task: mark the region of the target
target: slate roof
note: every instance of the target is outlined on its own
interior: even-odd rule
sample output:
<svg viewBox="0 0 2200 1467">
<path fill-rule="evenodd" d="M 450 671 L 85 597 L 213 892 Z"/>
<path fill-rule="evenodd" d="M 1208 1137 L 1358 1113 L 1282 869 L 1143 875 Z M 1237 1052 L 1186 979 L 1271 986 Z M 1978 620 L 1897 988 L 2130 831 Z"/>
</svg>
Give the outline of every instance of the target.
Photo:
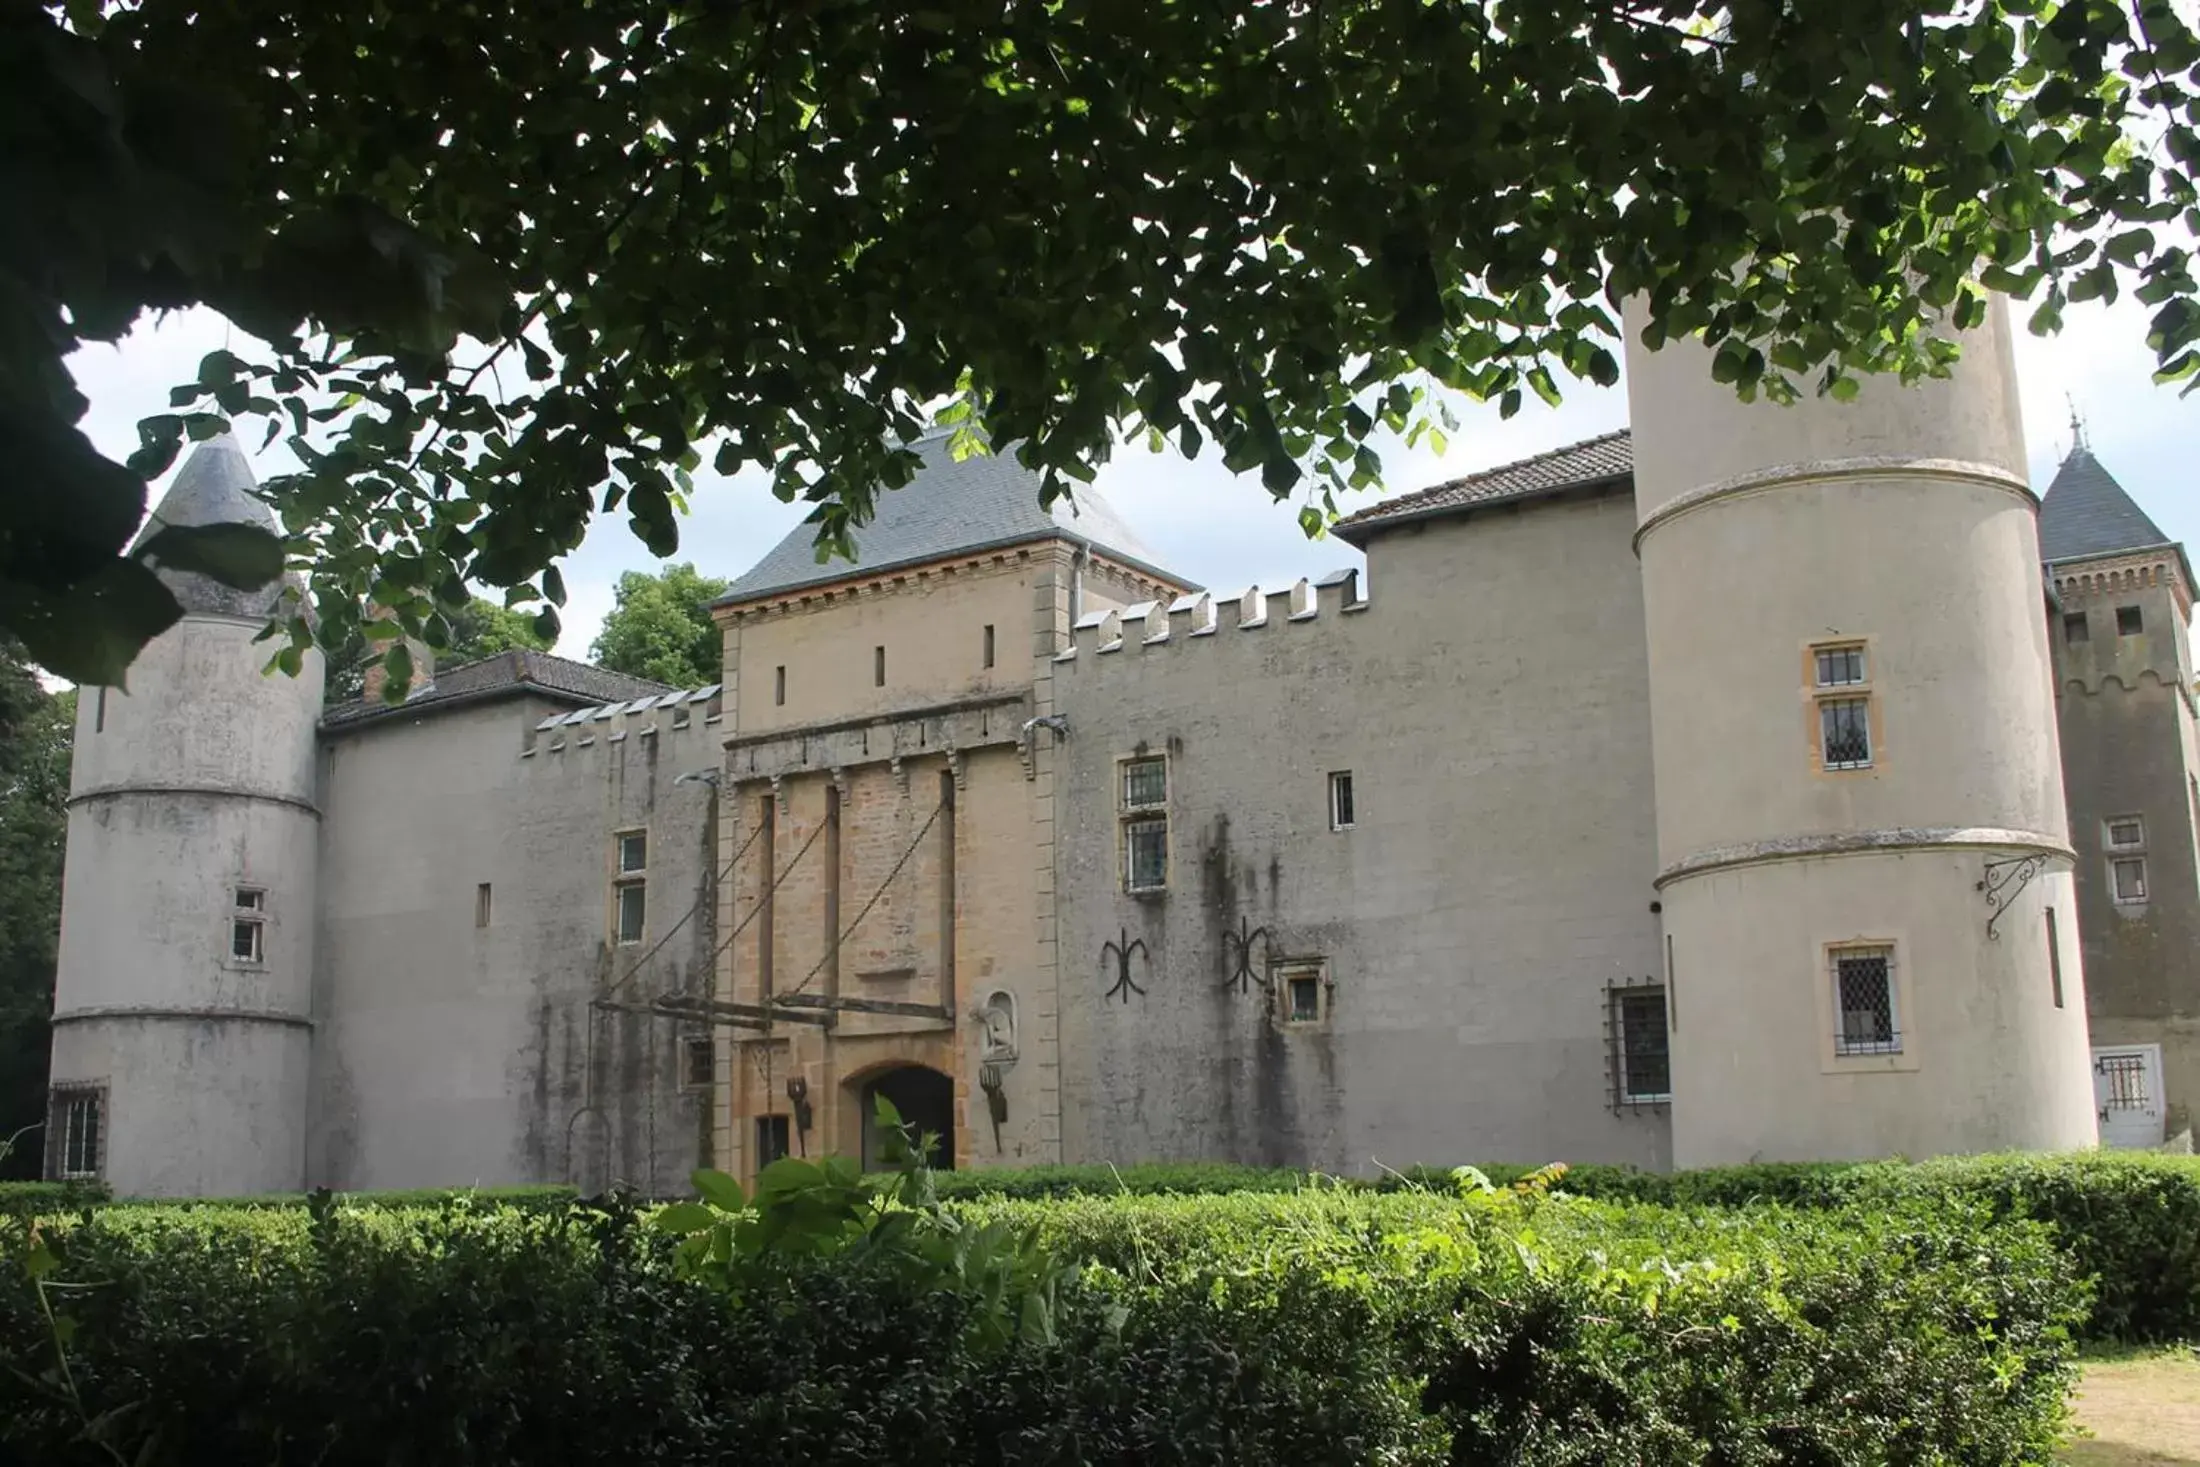
<svg viewBox="0 0 2200 1467">
<path fill-rule="evenodd" d="M 256 481 L 246 457 L 234 438 L 225 434 L 196 445 L 143 528 L 132 549 L 141 546 L 163 527 L 239 523 L 258 526 L 279 534 L 280 528 L 271 507 L 256 494 Z M 156 573 L 186 612 L 259 618 L 272 614 L 285 582 L 279 578 L 254 591 L 238 590 L 199 574 L 156 566 Z"/>
<path fill-rule="evenodd" d="M 329 707 L 321 719 L 324 727 L 350 726 L 383 717 L 530 693 L 547 696 L 580 708 L 672 692 L 671 686 L 541 652 L 515 649 L 447 669 L 437 669 L 431 682 L 415 692 L 401 705 L 355 699 Z"/>
<path fill-rule="evenodd" d="M 1631 479 L 1633 468 L 1631 433 L 1623 429 L 1378 503 L 1339 520 L 1331 531 L 1361 549 L 1375 533 L 1401 523 L 1457 514 L 1494 504 L 1528 501 L 1594 485 L 1615 484 Z"/>
<path fill-rule="evenodd" d="M 856 530 L 857 560 L 817 561 L 813 527 L 801 524 L 733 584 L 715 604 L 728 605 L 965 553 L 1059 537 L 1090 542 L 1096 549 L 1175 585 L 1190 585 L 1165 569 L 1106 501 L 1092 486 L 1077 486 L 1073 501 L 1058 501 L 1050 512 L 1038 504 L 1039 473 L 1020 466 L 1011 448 L 955 461 L 948 448 L 949 433 L 942 429 L 910 444 L 925 463 L 908 485 L 878 496 L 874 519 Z"/>
<path fill-rule="evenodd" d="M 2088 450 L 2081 444 L 2066 457 L 2041 503 L 2038 528 L 2042 559 L 2049 563 L 2107 555 L 2170 544 L 2170 540 Z"/>
</svg>

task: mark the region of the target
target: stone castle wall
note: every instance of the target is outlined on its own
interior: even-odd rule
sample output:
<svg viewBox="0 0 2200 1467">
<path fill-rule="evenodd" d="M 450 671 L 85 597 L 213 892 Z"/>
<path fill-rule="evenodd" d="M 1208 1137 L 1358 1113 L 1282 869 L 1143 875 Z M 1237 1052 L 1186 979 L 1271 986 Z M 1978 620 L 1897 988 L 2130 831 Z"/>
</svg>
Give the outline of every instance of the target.
<svg viewBox="0 0 2200 1467">
<path fill-rule="evenodd" d="M 1645 658 L 1631 506 L 1621 494 L 1394 531 L 1369 547 L 1374 595 L 1362 600 L 1350 575 L 1280 591 L 1089 614 L 1053 670 L 1054 702 L 1069 724 L 1056 755 L 1064 1161 L 1222 1158 L 1365 1173 L 1381 1166 L 1485 1160 L 1665 1162 L 1664 1113 L 1610 1107 L 1608 984 L 1659 976 Z M 1126 893 L 1121 866 L 1120 763 L 1137 755 L 1167 759 L 1171 860 L 1164 893 Z M 1289 959 L 1326 961 L 1329 1015 L 1318 1025 L 1286 1024 L 1262 984 Z M 1330 829 L 1329 776 L 1352 773 L 1354 828 Z"/>
</svg>

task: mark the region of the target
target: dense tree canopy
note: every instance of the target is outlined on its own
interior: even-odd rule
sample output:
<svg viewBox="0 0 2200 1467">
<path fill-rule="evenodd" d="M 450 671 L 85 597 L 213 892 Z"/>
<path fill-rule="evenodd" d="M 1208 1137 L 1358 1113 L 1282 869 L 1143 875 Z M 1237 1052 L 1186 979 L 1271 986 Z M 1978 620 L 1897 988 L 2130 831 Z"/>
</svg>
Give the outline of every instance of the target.
<svg viewBox="0 0 2200 1467">
<path fill-rule="evenodd" d="M 614 608 L 606 617 L 590 654 L 598 664 L 616 671 L 685 688 L 717 683 L 721 678 L 722 654 L 721 635 L 709 614 L 710 603 L 725 592 L 728 582 L 699 574 L 693 564 L 667 565 L 657 576 L 641 572 L 624 572 L 616 585 Z"/>
<path fill-rule="evenodd" d="M 43 1122 L 56 959 L 75 693 L 49 694 L 18 646 L 0 638 L 0 1140 Z M 0 1179 L 39 1176 L 43 1141 L 33 1130 L 0 1165 Z"/>
<path fill-rule="evenodd" d="M 0 440 L 21 484 L 0 511 L 0 616 L 52 667 L 109 677 L 175 610 L 144 568 L 117 558 L 143 506 L 141 478 L 237 416 L 287 435 L 305 470 L 270 484 L 297 561 L 336 589 L 319 629 L 339 644 L 371 592 L 412 630 L 483 583 L 553 610 L 564 594 L 552 561 L 578 544 L 591 512 L 624 511 L 652 554 L 670 555 L 694 468 L 761 466 L 837 549 L 879 485 L 905 482 L 915 458 L 895 444 L 941 403 L 1068 491 L 1128 428 L 1191 452 L 1207 441 L 1317 524 L 1334 490 L 1374 480 L 1376 427 L 1422 432 L 1432 383 L 1504 404 L 1615 376 L 1615 300 L 1646 296 L 1653 338 L 1700 332 L 1739 391 L 1850 393 L 1857 371 L 1940 371 L 1987 287 L 2032 297 L 2041 329 L 2068 303 L 2134 289 L 2156 308 L 2151 339 L 2168 378 L 2191 377 L 2200 330 L 2189 249 L 2200 148 L 2200 42 L 2167 0 L 1245 0 L 938 0 L 898 7 L 839 0 L 556 0 L 300 6 L 268 0 L 55 1 L 0 10 Z M 145 309 L 206 302 L 273 346 L 258 360 L 213 352 L 126 468 L 102 462 L 74 426 L 84 407 L 61 362 L 80 341 L 115 339 Z M 249 578 L 262 545 L 236 535 L 167 542 L 163 557 Z M 296 615 L 278 660 L 293 666 L 312 629 Z"/>
</svg>

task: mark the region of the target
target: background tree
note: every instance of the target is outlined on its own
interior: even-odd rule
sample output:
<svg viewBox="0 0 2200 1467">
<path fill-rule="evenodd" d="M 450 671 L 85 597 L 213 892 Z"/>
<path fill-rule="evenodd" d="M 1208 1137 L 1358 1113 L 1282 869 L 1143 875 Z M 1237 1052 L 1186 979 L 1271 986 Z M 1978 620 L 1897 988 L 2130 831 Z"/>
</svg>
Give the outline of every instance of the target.
<svg viewBox="0 0 2200 1467">
<path fill-rule="evenodd" d="M 443 632 L 447 645 L 434 652 L 435 666 L 448 669 L 514 648 L 547 651 L 552 642 L 537 629 L 537 617 L 476 596 L 460 608 L 443 613 Z M 352 624 L 342 643 L 327 652 L 327 700 L 332 702 L 360 697 L 365 673 L 380 650 L 366 638 L 362 621 Z"/>
<path fill-rule="evenodd" d="M 0 639 L 0 1138 L 44 1122 L 50 1045 L 50 1021 L 55 973 L 75 693 L 48 693 L 19 646 Z M 44 1152 L 42 1132 L 33 1131 L 0 1166 L 0 1179 L 38 1177 Z"/>
<path fill-rule="evenodd" d="M 1067 493 L 1128 429 L 1191 454 L 1209 441 L 1318 527 L 1339 490 L 1375 482 L 1377 429 L 1426 433 L 1433 385 L 1502 404 L 1617 377 L 1615 302 L 1643 298 L 1650 341 L 1696 332 L 1741 393 L 1854 392 L 1857 372 L 1940 373 L 1992 289 L 2036 297 L 2035 328 L 2052 329 L 2066 303 L 2137 289 L 2166 378 L 2200 371 L 2189 230 L 2200 221 L 2200 38 L 2167 0 L 1146 0 L 944 0 L 890 7 L 831 0 L 545 0 L 519 8 L 434 0 L 391 6 L 57 1 L 0 7 L 0 450 L 22 492 L 0 501 L 0 615 L 50 667 L 107 678 L 177 613 L 159 581 L 119 554 L 143 511 L 143 478 L 239 416 L 288 436 L 304 471 L 269 483 L 299 563 L 345 590 L 319 632 L 340 645 L 370 592 L 413 632 L 481 584 L 554 609 L 565 595 L 552 563 L 578 545 L 592 513 L 623 510 L 652 554 L 670 556 L 692 469 L 763 467 L 781 497 L 808 502 L 824 549 L 845 552 L 875 493 L 915 472 L 904 440 L 939 403 L 1042 473 L 1042 497 Z M 142 311 L 206 302 L 273 347 L 263 361 L 211 352 L 124 469 L 91 450 L 64 357 L 81 342 L 115 340 Z M 265 535 L 168 536 L 159 555 L 241 578 L 265 569 Z M 279 657 L 294 668 L 314 631 L 300 609 Z"/>
<path fill-rule="evenodd" d="M 632 571 L 622 574 L 616 586 L 615 603 L 591 649 L 591 658 L 606 668 L 686 689 L 720 682 L 722 674 L 722 638 L 709 613 L 709 604 L 726 591 L 727 581 L 701 575 L 691 563 L 668 565 L 655 575 Z"/>
</svg>

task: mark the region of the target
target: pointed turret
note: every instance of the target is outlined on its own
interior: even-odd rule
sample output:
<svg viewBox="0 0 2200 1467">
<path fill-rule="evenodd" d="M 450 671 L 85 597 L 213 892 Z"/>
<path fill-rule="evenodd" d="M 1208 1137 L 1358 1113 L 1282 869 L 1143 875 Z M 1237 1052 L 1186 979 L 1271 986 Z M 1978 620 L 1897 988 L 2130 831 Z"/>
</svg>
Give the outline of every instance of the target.
<svg viewBox="0 0 2200 1467">
<path fill-rule="evenodd" d="M 139 547 L 165 527 L 243 524 L 281 533 L 276 516 L 259 493 L 249 462 L 233 437 L 225 434 L 196 446 L 137 538 Z M 160 567 L 157 573 L 187 613 L 264 618 L 275 610 L 284 584 L 280 579 L 255 590 L 240 590 L 195 573 Z"/>
<path fill-rule="evenodd" d="M 2048 564 L 2159 547 L 2171 542 L 2083 443 L 2079 442 L 2064 461 L 2041 503 L 2039 533 L 2042 557 Z"/>
<path fill-rule="evenodd" d="M 303 1180 L 318 847 L 316 740 L 324 669 L 314 653 L 296 678 L 264 672 L 269 648 L 258 639 L 285 583 L 242 592 L 193 573 L 161 569 L 184 615 L 136 657 L 127 688 L 85 688 L 78 704 L 57 976 L 47 1153 L 50 1176 L 101 1178 L 123 1196 L 233 1195 L 300 1188 Z M 276 525 L 238 445 L 224 437 L 200 445 L 178 473 L 139 542 L 167 526 Z"/>
</svg>

